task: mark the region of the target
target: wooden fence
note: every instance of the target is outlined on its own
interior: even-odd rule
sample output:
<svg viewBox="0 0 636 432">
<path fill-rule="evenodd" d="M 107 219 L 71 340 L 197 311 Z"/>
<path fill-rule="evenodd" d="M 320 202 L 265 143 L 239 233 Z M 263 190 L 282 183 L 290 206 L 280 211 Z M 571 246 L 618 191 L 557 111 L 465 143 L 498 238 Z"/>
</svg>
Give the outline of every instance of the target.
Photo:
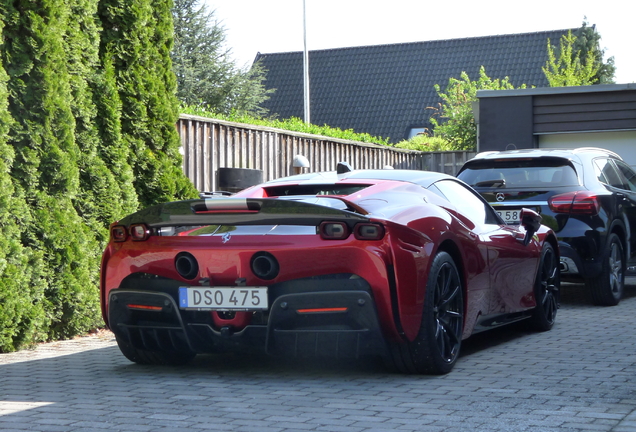
<svg viewBox="0 0 636 432">
<path fill-rule="evenodd" d="M 398 169 L 406 169 L 436 171 L 454 175 L 464 162 L 474 156 L 475 152 L 458 151 L 429 153 L 394 148 L 389 146 L 351 141 L 301 133 L 266 127 L 242 124 L 182 114 L 176 126 L 181 139 L 183 155 L 183 169 L 199 191 L 210 191 L 219 190 L 217 172 L 219 168 L 249 168 L 262 170 L 264 182 L 296 173 L 292 165 L 295 155 L 301 155 L 308 159 L 310 167 L 302 169 L 309 172 L 328 171 L 334 170 L 338 161 L 346 161 L 355 169 L 381 169 L 389 166 Z"/>
</svg>

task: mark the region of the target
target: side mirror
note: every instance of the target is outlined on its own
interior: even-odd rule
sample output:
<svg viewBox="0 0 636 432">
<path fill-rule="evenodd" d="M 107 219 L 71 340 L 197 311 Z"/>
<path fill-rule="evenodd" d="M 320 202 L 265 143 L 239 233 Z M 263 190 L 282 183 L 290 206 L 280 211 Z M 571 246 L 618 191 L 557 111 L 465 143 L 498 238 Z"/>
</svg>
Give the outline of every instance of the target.
<svg viewBox="0 0 636 432">
<path fill-rule="evenodd" d="M 535 233 L 539 230 L 541 223 L 542 218 L 541 215 L 534 211 L 526 208 L 522 208 L 521 213 L 521 226 L 525 227 L 526 233 L 523 242 L 524 246 L 528 245 Z"/>
</svg>

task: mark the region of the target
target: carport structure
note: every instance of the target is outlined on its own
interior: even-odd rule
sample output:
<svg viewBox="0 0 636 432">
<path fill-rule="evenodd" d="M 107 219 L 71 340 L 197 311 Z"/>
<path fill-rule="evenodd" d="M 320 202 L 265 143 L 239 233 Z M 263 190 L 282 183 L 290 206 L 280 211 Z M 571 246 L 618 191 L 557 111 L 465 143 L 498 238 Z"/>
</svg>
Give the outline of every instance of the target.
<svg viewBox="0 0 636 432">
<path fill-rule="evenodd" d="M 636 142 L 636 83 L 566 87 L 541 88 L 508 90 L 483 90 L 477 92 L 478 102 L 474 106 L 475 119 L 478 125 L 478 151 L 504 150 L 534 148 L 557 148 L 600 147 L 616 152 L 631 166 L 636 166 L 636 153 L 634 149 Z"/>
</svg>

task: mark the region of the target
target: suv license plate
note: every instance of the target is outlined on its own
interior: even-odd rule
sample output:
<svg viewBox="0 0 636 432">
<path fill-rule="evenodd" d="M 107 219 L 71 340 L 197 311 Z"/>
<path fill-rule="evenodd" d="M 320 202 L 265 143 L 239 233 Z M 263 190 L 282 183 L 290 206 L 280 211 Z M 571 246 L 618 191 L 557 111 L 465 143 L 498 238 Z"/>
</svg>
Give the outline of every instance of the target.
<svg viewBox="0 0 636 432">
<path fill-rule="evenodd" d="M 179 308 L 193 310 L 213 310 L 236 311 L 259 310 L 266 310 L 268 307 L 267 287 L 179 287 Z"/>
<path fill-rule="evenodd" d="M 496 210 L 497 214 L 508 224 L 516 224 L 520 223 L 521 217 L 521 211 L 520 209 L 518 210 Z"/>
</svg>

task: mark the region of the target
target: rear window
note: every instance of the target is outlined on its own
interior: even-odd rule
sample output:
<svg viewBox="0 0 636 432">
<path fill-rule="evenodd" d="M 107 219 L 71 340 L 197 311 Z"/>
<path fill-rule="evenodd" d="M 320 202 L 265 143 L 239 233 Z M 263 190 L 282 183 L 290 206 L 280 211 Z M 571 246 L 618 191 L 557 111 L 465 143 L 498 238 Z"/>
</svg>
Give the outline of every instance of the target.
<svg viewBox="0 0 636 432">
<path fill-rule="evenodd" d="M 542 158 L 538 159 L 516 159 L 484 160 L 468 163 L 457 177 L 472 186 L 478 187 L 516 188 L 531 187 L 549 187 L 574 186 L 579 184 L 575 170 L 566 160 L 554 158 Z"/>
<path fill-rule="evenodd" d="M 265 187 L 268 197 L 299 196 L 319 196 L 323 195 L 342 196 L 350 195 L 368 187 L 370 185 L 340 184 L 329 184 L 325 185 L 317 184 L 305 184 L 301 185 L 295 185 L 281 186 Z"/>
</svg>

